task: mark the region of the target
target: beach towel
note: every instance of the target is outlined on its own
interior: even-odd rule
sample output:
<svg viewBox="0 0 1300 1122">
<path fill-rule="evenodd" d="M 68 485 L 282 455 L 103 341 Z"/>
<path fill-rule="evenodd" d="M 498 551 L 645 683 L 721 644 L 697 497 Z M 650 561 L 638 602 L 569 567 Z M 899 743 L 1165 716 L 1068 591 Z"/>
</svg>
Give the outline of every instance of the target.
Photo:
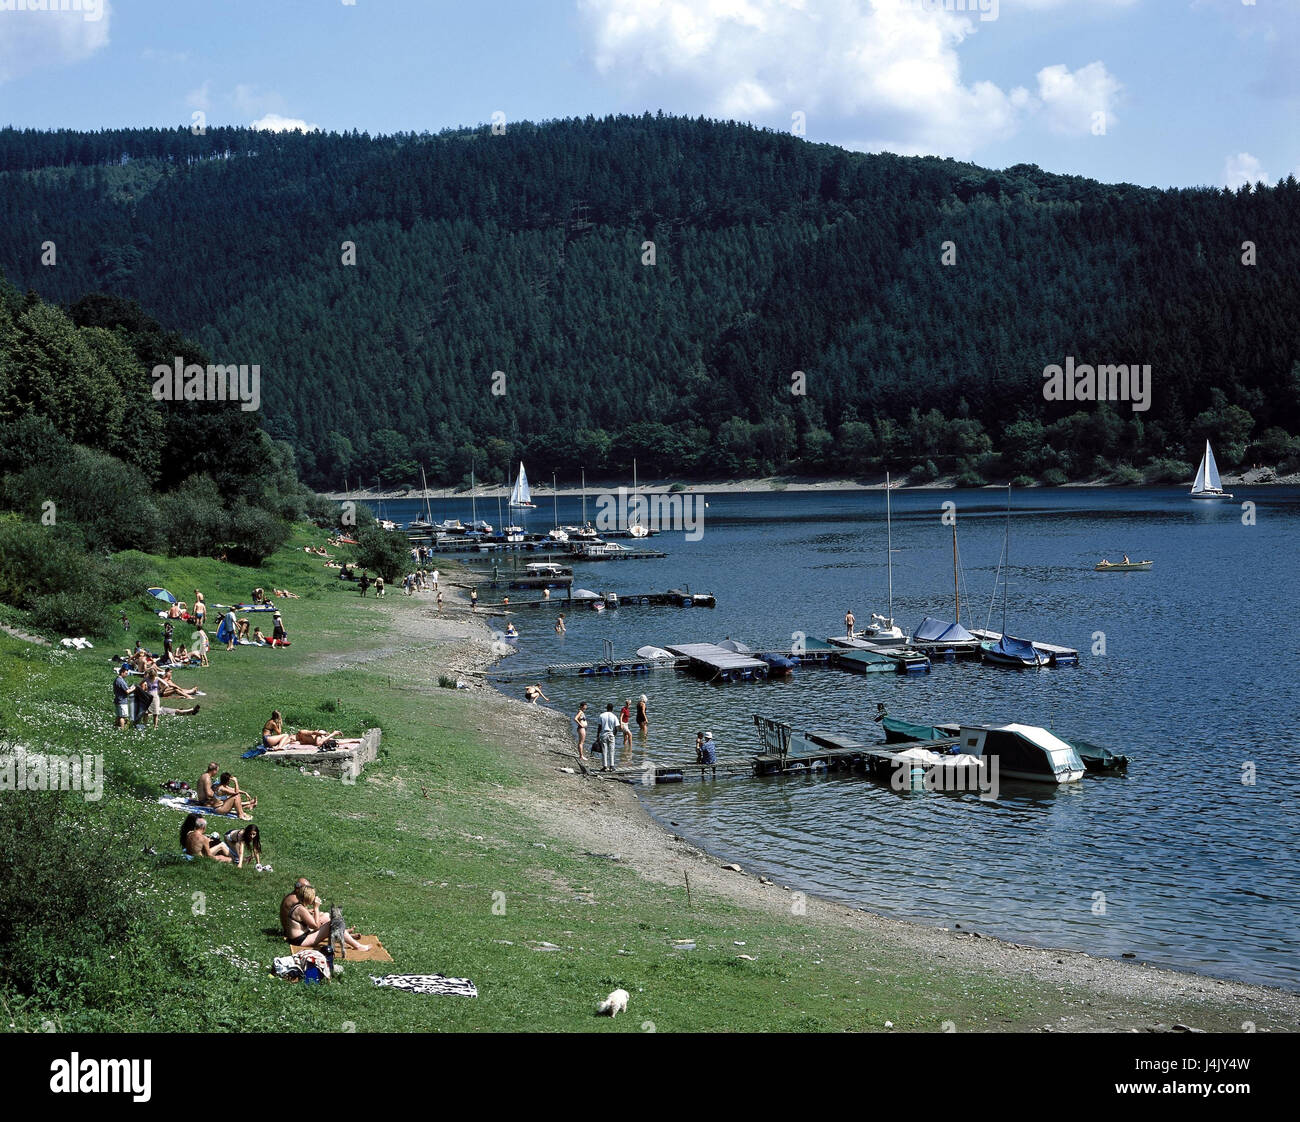
<svg viewBox="0 0 1300 1122">
<path fill-rule="evenodd" d="M 200 813 L 207 817 L 220 817 L 238 819 L 238 815 L 234 813 L 220 813 L 211 808 L 192 803 L 185 796 L 158 797 L 157 803 L 186 814 L 193 813 Z"/>
<path fill-rule="evenodd" d="M 345 955 L 340 959 L 336 953 L 336 961 L 344 965 L 356 961 L 394 962 L 393 959 L 376 935 L 355 935 L 356 939 L 363 944 L 367 945 L 370 949 L 364 952 L 348 948 Z M 294 948 L 292 944 L 288 944 L 292 950 L 300 953 L 305 948 Z"/>
<path fill-rule="evenodd" d="M 377 985 L 390 987 L 412 993 L 475 997 L 479 994 L 472 981 L 465 979 L 448 978 L 439 974 L 429 975 L 389 975 L 381 977 L 372 975 L 371 980 Z"/>
<path fill-rule="evenodd" d="M 243 753 L 241 758 L 246 759 L 250 759 L 266 753 L 268 749 L 260 743 L 249 750 Z"/>
</svg>

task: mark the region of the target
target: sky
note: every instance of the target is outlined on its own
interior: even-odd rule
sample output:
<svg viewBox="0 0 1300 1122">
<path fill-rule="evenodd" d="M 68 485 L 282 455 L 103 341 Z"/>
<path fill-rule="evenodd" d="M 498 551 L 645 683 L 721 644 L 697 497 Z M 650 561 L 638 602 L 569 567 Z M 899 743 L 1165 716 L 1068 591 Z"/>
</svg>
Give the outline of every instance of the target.
<svg viewBox="0 0 1300 1122">
<path fill-rule="evenodd" d="M 1163 187 L 1270 182 L 1300 171 L 1300 0 L 482 0 L 473 4 L 429 0 L 0 0 L 0 124 L 39 128 L 226 125 L 393 133 L 512 121 L 652 111 L 741 120 L 856 150 L 951 156 L 996 168 L 1032 162 L 1050 171 Z"/>
</svg>

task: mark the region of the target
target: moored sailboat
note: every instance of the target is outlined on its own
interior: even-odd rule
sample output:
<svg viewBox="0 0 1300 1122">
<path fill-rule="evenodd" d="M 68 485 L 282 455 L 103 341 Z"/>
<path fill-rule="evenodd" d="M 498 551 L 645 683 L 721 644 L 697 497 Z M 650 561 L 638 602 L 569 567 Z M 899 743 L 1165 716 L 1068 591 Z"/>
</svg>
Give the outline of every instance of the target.
<svg viewBox="0 0 1300 1122">
<path fill-rule="evenodd" d="M 1215 501 L 1232 499 L 1233 495 L 1224 491 L 1215 459 L 1208 438 L 1203 456 L 1190 490 L 1190 497 L 1195 500 Z"/>
</svg>

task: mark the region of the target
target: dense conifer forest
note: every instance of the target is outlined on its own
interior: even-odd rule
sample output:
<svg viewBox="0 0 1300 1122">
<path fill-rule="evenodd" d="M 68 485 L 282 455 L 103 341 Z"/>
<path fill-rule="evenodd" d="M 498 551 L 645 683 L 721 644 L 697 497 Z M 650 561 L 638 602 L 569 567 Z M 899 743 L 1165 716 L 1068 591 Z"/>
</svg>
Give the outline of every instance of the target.
<svg viewBox="0 0 1300 1122">
<path fill-rule="evenodd" d="M 279 465 L 318 486 L 417 484 L 422 463 L 432 482 L 499 481 L 521 457 L 536 479 L 629 476 L 634 456 L 643 476 L 710 477 L 790 471 L 841 476 L 888 468 L 924 479 L 950 473 L 966 483 L 1009 478 L 1187 478 L 1207 435 L 1224 464 L 1295 464 L 1300 456 L 1300 190 L 1293 177 L 1272 188 L 1156 190 L 1050 174 L 1030 164 L 995 172 L 952 160 L 860 154 L 734 123 L 648 115 L 391 136 L 134 129 L 95 133 L 0 130 L 0 269 L 14 286 L 0 311 L 5 362 L 22 361 L 14 340 L 74 329 L 89 358 L 131 396 L 143 392 L 124 368 L 177 349 L 153 320 L 191 336 L 217 362 L 261 365 L 262 414 Z M 178 480 L 242 468 L 194 462 L 196 440 L 166 443 L 151 409 L 78 398 L 51 407 L 51 421 L 155 476 Z M 1070 357 L 1079 363 L 1151 365 L 1151 407 L 1044 400 L 1044 368 Z M 0 369 L 0 421 L 12 415 L 13 379 Z M 69 311 L 32 304 L 26 288 Z"/>
</svg>

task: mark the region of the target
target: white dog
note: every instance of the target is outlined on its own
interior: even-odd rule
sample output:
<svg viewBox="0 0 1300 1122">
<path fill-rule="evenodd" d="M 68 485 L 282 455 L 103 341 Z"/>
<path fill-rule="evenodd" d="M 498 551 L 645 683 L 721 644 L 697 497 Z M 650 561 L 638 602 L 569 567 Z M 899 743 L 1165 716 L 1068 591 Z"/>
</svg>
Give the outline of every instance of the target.
<svg viewBox="0 0 1300 1122">
<path fill-rule="evenodd" d="M 614 1018 L 620 1011 L 626 1012 L 630 994 L 625 989 L 616 989 L 598 1006 L 597 1014 L 607 1014 Z"/>
</svg>

